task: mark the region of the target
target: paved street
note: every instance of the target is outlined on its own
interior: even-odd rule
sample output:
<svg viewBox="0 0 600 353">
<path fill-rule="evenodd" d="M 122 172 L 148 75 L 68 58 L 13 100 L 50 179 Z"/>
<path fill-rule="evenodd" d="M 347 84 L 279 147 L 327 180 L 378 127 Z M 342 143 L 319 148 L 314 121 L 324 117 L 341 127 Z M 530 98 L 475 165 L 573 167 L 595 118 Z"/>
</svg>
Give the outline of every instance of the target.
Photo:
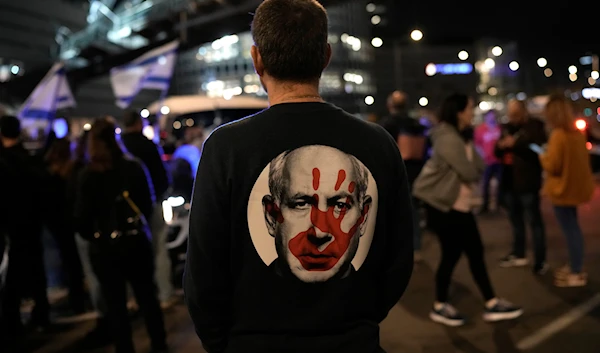
<svg viewBox="0 0 600 353">
<path fill-rule="evenodd" d="M 451 294 L 453 302 L 471 321 L 464 328 L 452 329 L 429 322 L 428 314 L 433 298 L 433 284 L 434 270 L 439 257 L 439 250 L 434 237 L 426 233 L 424 240 L 425 261 L 417 266 L 408 289 L 401 301 L 392 311 L 381 327 L 382 345 L 390 353 L 513 353 L 517 352 L 548 353 L 597 353 L 600 349 L 600 273 L 600 231 L 598 223 L 600 216 L 600 188 L 592 203 L 581 210 L 581 218 L 586 238 L 586 264 L 589 272 L 590 284 L 584 289 L 560 289 L 552 286 L 552 277 L 550 273 L 541 278 L 534 276 L 529 268 L 513 269 L 502 269 L 497 266 L 497 259 L 508 253 L 510 241 L 509 222 L 503 214 L 480 217 L 480 223 L 487 251 L 487 262 L 494 285 L 499 295 L 524 306 L 526 310 L 525 316 L 515 322 L 495 324 L 485 324 L 481 318 L 482 306 L 481 298 L 468 272 L 466 260 L 462 259 L 456 271 Z M 55 336 L 36 337 L 29 342 L 36 353 L 73 352 L 103 353 L 112 351 L 108 349 L 88 350 L 77 343 L 94 324 L 90 321 L 58 327 Z M 196 336 L 184 306 L 180 304 L 166 312 L 171 351 L 181 353 L 204 353 Z M 565 264 L 567 257 L 565 243 L 551 212 L 549 205 L 545 204 L 544 211 L 548 236 L 549 261 L 555 267 Z M 134 325 L 138 352 L 148 352 L 149 346 L 141 320 L 137 319 Z"/>
</svg>

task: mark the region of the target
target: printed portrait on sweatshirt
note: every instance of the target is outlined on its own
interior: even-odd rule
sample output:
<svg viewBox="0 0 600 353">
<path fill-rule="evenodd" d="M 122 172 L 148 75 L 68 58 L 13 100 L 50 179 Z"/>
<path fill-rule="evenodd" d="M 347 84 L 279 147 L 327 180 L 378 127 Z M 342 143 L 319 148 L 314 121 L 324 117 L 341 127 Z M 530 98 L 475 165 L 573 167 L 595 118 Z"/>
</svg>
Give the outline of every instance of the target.
<svg viewBox="0 0 600 353">
<path fill-rule="evenodd" d="M 254 245 L 265 264 L 282 276 L 292 275 L 304 282 L 323 282 L 335 278 L 344 278 L 359 270 L 366 258 L 372 241 L 377 211 L 377 187 L 369 170 L 356 158 L 332 147 L 322 146 L 307 146 L 279 154 L 265 169 L 254 186 L 248 207 L 248 223 Z"/>
</svg>

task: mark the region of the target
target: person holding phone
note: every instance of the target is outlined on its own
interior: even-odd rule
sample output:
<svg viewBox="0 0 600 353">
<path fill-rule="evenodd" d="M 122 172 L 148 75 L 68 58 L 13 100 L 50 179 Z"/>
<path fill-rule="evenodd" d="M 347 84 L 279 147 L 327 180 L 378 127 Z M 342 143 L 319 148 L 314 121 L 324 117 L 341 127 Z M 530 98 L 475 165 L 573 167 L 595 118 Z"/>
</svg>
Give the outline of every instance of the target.
<svg viewBox="0 0 600 353">
<path fill-rule="evenodd" d="M 543 122 L 538 119 L 529 117 L 525 103 L 515 99 L 508 102 L 508 113 L 509 122 L 502 127 L 502 136 L 496 145 L 495 154 L 501 160 L 503 167 L 503 175 L 500 185 L 500 192 L 503 196 L 504 205 L 508 211 L 514 238 L 512 252 L 500 261 L 500 267 L 516 267 L 527 266 L 529 262 L 526 256 L 525 220 L 527 220 L 532 230 L 535 259 L 533 271 L 541 275 L 549 269 L 546 263 L 546 251 L 545 230 L 540 209 L 540 198 L 539 193 L 542 183 L 542 170 L 538 155 L 530 147 L 531 143 L 541 146 L 547 141 Z"/>
<path fill-rule="evenodd" d="M 550 98 L 545 109 L 546 118 L 551 128 L 551 132 L 547 150 L 539 156 L 543 168 L 546 173 L 546 177 L 543 189 L 544 195 L 548 197 L 553 204 L 556 218 L 566 238 L 569 255 L 569 264 L 561 268 L 555 272 L 555 285 L 559 287 L 578 287 L 587 285 L 587 276 L 583 268 L 584 243 L 582 233 L 577 216 L 577 207 L 591 200 L 595 186 L 588 152 L 586 148 L 586 137 L 576 129 L 572 106 L 564 97 L 556 95 Z"/>
</svg>

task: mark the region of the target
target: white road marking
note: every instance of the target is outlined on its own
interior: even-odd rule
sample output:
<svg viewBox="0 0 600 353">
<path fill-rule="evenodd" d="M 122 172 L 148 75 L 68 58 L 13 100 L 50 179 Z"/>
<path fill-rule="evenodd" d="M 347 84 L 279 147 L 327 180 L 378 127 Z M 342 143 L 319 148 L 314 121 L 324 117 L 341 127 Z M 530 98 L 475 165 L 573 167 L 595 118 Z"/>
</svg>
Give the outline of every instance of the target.
<svg viewBox="0 0 600 353">
<path fill-rule="evenodd" d="M 587 301 L 579 305 L 542 328 L 531 335 L 523 339 L 517 343 L 517 348 L 521 350 L 527 350 L 533 348 L 541 343 L 585 316 L 590 312 L 600 305 L 600 292 Z"/>
</svg>

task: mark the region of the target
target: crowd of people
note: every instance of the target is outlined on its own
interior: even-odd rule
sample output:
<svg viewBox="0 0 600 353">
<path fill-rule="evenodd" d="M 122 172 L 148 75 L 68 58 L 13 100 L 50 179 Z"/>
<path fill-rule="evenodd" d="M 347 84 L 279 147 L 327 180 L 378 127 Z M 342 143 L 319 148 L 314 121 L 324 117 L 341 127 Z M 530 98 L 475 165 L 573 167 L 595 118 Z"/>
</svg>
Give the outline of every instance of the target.
<svg viewBox="0 0 600 353">
<path fill-rule="evenodd" d="M 485 252 L 476 215 L 504 208 L 512 226 L 512 251 L 498 263 L 504 267 L 529 266 L 526 250 L 526 222 L 531 228 L 534 258 L 532 272 L 541 276 L 551 268 L 546 260 L 546 235 L 540 209 L 541 195 L 549 198 L 568 244 L 569 263 L 555 270 L 555 285 L 562 287 L 584 287 L 588 281 L 583 262 L 583 236 L 577 218 L 577 207 L 591 199 L 595 187 L 584 136 L 576 129 L 572 106 L 563 96 L 551 96 L 544 111 L 545 121 L 529 115 L 524 101 L 512 100 L 507 103 L 508 124 L 499 124 L 499 111 L 484 112 L 484 123 L 474 128 L 475 100 L 464 93 L 450 94 L 443 102 L 433 127 L 427 128 L 409 115 L 409 99 L 402 91 L 392 93 L 388 101 L 389 115 L 377 125 L 365 122 L 324 101 L 319 92 L 319 80 L 332 55 L 328 40 L 327 11 L 316 0 L 266 0 L 257 8 L 252 25 L 254 66 L 268 94 L 270 109 L 216 129 L 203 144 L 190 214 L 190 228 L 184 284 L 185 300 L 198 336 L 209 353 L 268 352 L 340 352 L 381 353 L 378 326 L 406 290 L 415 262 L 421 261 L 420 208 L 425 210 L 427 226 L 438 238 L 442 254 L 435 277 L 435 298 L 429 317 L 435 322 L 450 326 L 462 326 L 467 319 L 452 305 L 449 290 L 454 270 L 463 253 L 483 298 L 483 319 L 488 322 L 516 319 L 524 313 L 523 308 L 497 296 L 486 269 Z M 9 249 L 9 266 L 2 295 L 1 332 L 15 344 L 23 329 L 19 310 L 22 298 L 31 297 L 35 303 L 29 326 L 45 329 L 50 323 L 41 234 L 44 226 L 52 233 L 59 247 L 67 279 L 71 311 L 84 312 L 88 293 L 99 316 L 97 333 L 114 343 L 117 353 L 135 352 L 127 306 L 129 284 L 144 317 L 154 353 L 168 351 L 162 307 L 168 306 L 173 294 L 160 202 L 171 184 L 156 145 L 142 135 L 143 120 L 132 111 L 123 117 L 124 130 L 118 142 L 113 118 L 97 118 L 90 131 L 78 138 L 74 152 L 68 139 L 54 139 L 41 157 L 31 156 L 21 143 L 19 119 L 7 115 L 0 119 L 0 186 L 7 201 L 1 204 L 3 247 Z M 492 197 L 492 180 L 499 182 L 496 195 Z"/>
<path fill-rule="evenodd" d="M 97 119 L 90 129 L 73 141 L 68 138 L 50 138 L 43 153 L 34 153 L 25 149 L 20 138 L 22 134 L 20 122 L 15 116 L 0 117 L 0 184 L 7 201 L 2 204 L 2 253 L 7 253 L 8 267 L 2 289 L 0 332 L 7 347 L 17 349 L 24 334 L 32 329 L 47 330 L 51 324 L 46 275 L 44 267 L 42 234 L 44 227 L 51 234 L 60 254 L 61 266 L 68 292 L 69 310 L 61 315 L 79 315 L 93 308 L 99 315 L 95 329 L 87 337 L 96 344 L 114 342 L 117 352 L 129 353 L 134 351 L 129 320 L 129 285 L 135 297 L 135 306 L 140 308 L 144 316 L 154 352 L 166 351 L 166 340 L 162 310 L 175 304 L 171 265 L 167 247 L 167 227 L 163 218 L 161 202 L 171 187 L 170 175 L 164 165 L 160 148 L 142 134 L 143 120 L 137 112 L 126 112 L 122 120 L 123 132 L 117 139 L 115 120 L 109 117 Z M 35 305 L 27 323 L 23 326 L 20 311 L 23 298 L 33 298 Z"/>
</svg>

